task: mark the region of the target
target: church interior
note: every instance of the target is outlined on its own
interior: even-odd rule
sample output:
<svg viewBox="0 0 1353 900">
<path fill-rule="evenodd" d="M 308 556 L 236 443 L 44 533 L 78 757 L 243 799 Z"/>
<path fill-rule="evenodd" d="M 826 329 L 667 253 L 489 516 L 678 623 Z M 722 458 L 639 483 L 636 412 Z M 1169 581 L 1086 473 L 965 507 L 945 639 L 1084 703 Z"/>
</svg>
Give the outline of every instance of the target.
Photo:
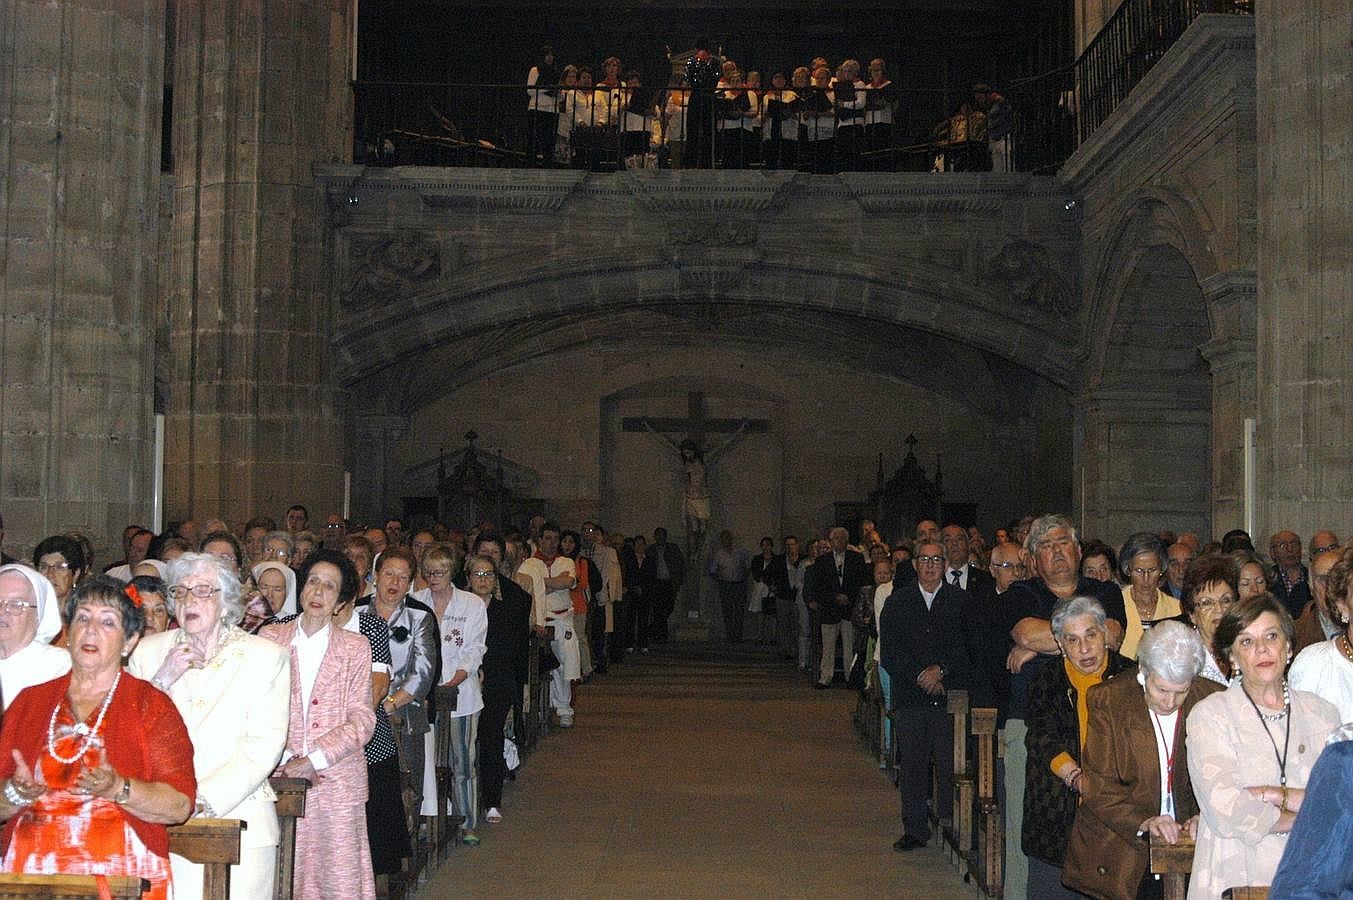
<svg viewBox="0 0 1353 900">
<path fill-rule="evenodd" d="M 709 536 L 729 530 L 740 546 L 877 519 L 908 538 L 918 511 L 990 534 L 1026 516 L 1059 512 L 1113 547 L 1142 529 L 1197 533 L 1345 530 L 1353 507 L 1353 357 L 1343 339 L 1353 332 L 1352 0 L 884 0 L 880 2 L 577 0 L 5 0 L 0 18 L 0 547 L 23 560 L 46 535 L 80 531 L 102 561 L 117 559 L 125 526 L 220 519 L 233 525 L 303 503 L 312 519 L 473 527 L 486 520 L 525 530 L 532 515 L 642 535 L 665 526 L 679 542 L 688 498 L 680 444 L 694 441 L 708 463 Z M 614 865 L 619 833 L 668 828 L 632 783 L 579 822 L 578 887 L 619 896 L 857 893 L 880 884 L 769 865 L 814 843 L 777 823 L 756 834 L 749 817 L 821 818 L 810 803 L 768 811 L 742 755 L 760 753 L 751 726 L 793 742 L 784 724 L 732 704 L 714 733 L 672 740 L 682 753 L 738 754 L 716 781 L 724 800 L 679 796 L 710 828 L 669 852 L 697 857 L 724 843 L 744 846 L 697 881 L 652 840 L 632 849 L 652 880 L 629 883 Z M 813 60 L 884 60 L 890 81 L 883 144 L 834 152 L 826 172 L 806 161 L 801 121 L 797 164 L 772 163 L 759 131 L 726 156 L 722 130 L 703 166 L 693 136 L 677 166 L 663 107 L 702 48 L 770 81 Z M 728 672 L 681 658 L 669 683 L 646 661 L 596 695 L 653 731 L 644 702 L 671 701 L 688 728 L 703 727 L 685 699 L 718 703 L 721 673 L 791 715 L 836 716 L 835 731 L 803 736 L 813 754 L 852 743 L 848 708 L 818 696 L 786 698 L 758 658 Z M 649 90 L 648 141 L 631 156 L 596 119 L 561 131 L 549 113 L 549 149 L 536 161 L 541 95 L 529 88 L 549 45 L 550 66 L 590 68 L 601 85 L 608 57 Z M 837 845 L 847 858 L 874 822 L 895 826 L 895 796 L 877 790 L 878 808 L 850 819 Z M 492 885 L 513 884 L 516 857 L 486 854 L 472 863 Z M 612 752 L 626 730 L 613 720 L 567 753 Z M 932 896 L 971 894 L 934 849 Z M 780 773 L 811 783 L 819 766 L 771 753 Z M 877 772 L 828 777 L 841 794 Z M 643 765 L 662 766 L 660 743 L 639 743 Z M 1011 125 L 996 135 L 997 101 Z"/>
</svg>

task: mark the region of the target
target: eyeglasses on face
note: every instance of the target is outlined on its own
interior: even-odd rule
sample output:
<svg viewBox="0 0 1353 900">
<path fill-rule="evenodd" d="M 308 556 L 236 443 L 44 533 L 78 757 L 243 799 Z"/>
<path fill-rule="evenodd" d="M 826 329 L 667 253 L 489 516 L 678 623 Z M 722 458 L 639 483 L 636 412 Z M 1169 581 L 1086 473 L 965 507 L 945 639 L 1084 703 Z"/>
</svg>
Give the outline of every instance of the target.
<svg viewBox="0 0 1353 900">
<path fill-rule="evenodd" d="M 476 570 L 469 573 L 470 577 L 492 577 L 497 574 L 491 570 Z"/>
<path fill-rule="evenodd" d="M 1220 599 L 1211 598 L 1207 598 L 1199 600 L 1195 603 L 1195 607 L 1200 610 L 1209 611 L 1219 608 L 1223 610 L 1227 609 L 1234 605 L 1236 601 L 1234 597 L 1228 595 Z"/>
<path fill-rule="evenodd" d="M 70 571 L 74 567 L 67 561 L 63 560 L 58 562 L 40 562 L 36 568 L 43 575 L 59 572 Z"/>
<path fill-rule="evenodd" d="M 429 578 L 442 578 L 446 577 L 450 574 L 448 569 L 433 569 L 429 570 L 426 570 L 425 575 Z"/>
<path fill-rule="evenodd" d="M 1130 570 L 1133 575 L 1148 577 L 1154 576 L 1160 573 L 1160 569 L 1153 567 L 1150 568 L 1134 567 Z"/>
<path fill-rule="evenodd" d="M 4 598 L 0 600 L 0 613 L 4 613 L 13 612 L 17 613 L 25 609 L 37 609 L 37 603 L 32 601 L 28 601 L 17 598 Z"/>
<path fill-rule="evenodd" d="M 1020 570 L 1024 569 L 1024 564 L 1017 562 L 993 562 L 991 565 L 998 568 L 1005 569 L 1018 569 Z"/>
<path fill-rule="evenodd" d="M 204 583 L 200 583 L 191 586 L 175 585 L 168 588 L 171 597 L 176 600 L 181 600 L 190 595 L 198 599 L 207 599 L 221 592 L 221 588 Z"/>
<path fill-rule="evenodd" d="M 933 564 L 937 565 L 945 563 L 945 557 L 942 555 L 923 555 L 915 557 L 916 564 Z"/>
</svg>

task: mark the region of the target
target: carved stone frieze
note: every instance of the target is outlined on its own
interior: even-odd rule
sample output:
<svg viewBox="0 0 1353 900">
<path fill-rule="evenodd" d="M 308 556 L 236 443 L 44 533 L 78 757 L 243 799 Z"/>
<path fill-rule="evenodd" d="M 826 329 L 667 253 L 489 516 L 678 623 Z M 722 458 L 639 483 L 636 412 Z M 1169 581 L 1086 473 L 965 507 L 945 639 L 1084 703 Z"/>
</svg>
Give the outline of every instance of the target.
<svg viewBox="0 0 1353 900">
<path fill-rule="evenodd" d="M 342 289 L 343 305 L 350 309 L 363 308 L 369 305 L 388 302 L 433 283 L 446 271 L 455 270 L 454 259 L 447 260 L 439 243 L 426 233 L 410 230 L 401 230 L 392 235 L 381 235 L 353 238 L 349 244 L 347 274 Z"/>
<path fill-rule="evenodd" d="M 758 242 L 759 232 L 757 223 L 751 220 L 739 221 L 692 216 L 686 216 L 670 220 L 667 225 L 669 243 L 685 246 L 753 246 Z"/>
<path fill-rule="evenodd" d="M 1044 246 L 1025 240 L 1015 240 L 1005 244 L 1000 251 L 986 262 L 982 274 L 983 280 L 996 288 L 1014 303 L 1049 313 L 1068 315 L 1074 313 L 1079 306 L 1079 298 L 1073 286 L 1059 270 L 1051 255 Z"/>
</svg>

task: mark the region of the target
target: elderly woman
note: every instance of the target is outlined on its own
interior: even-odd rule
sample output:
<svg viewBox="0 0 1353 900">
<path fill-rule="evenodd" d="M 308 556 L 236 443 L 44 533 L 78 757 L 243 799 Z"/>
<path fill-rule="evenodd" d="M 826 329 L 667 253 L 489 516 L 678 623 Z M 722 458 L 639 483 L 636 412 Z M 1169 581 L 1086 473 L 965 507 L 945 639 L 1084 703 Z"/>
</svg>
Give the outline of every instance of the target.
<svg viewBox="0 0 1353 900">
<path fill-rule="evenodd" d="M 1077 595 L 1057 602 L 1051 617 L 1051 631 L 1063 658 L 1061 665 L 1045 665 L 1030 686 L 1027 699 L 1026 784 L 1023 807 L 1022 848 L 1028 859 L 1028 897 L 1040 899 L 1077 896 L 1061 885 L 1067 845 L 1078 802 L 1085 789 L 1082 761 L 1089 730 L 1088 689 L 1133 668 L 1131 661 L 1109 650 L 1105 610 L 1097 599 Z"/>
<path fill-rule="evenodd" d="M 172 561 L 166 574 L 179 628 L 142 638 L 130 660 L 128 671 L 139 678 L 148 678 L 170 697 L 185 722 L 193 745 L 193 760 L 198 779 L 194 810 L 199 816 L 243 819 L 248 826 L 241 838 L 241 862 L 231 868 L 231 897 L 241 900 L 272 895 L 279 833 L 274 794 L 267 780 L 285 746 L 290 685 L 289 655 L 274 644 L 244 632 L 237 626 L 243 611 L 236 564 L 205 553 L 187 553 Z M 177 898 L 201 896 L 202 867 L 178 856 L 172 856 Z"/>
<path fill-rule="evenodd" d="M 67 535 L 53 535 L 44 539 L 35 547 L 32 558 L 34 569 L 48 579 L 54 589 L 59 610 L 63 609 L 71 591 L 88 573 L 88 557 L 79 541 Z"/>
<path fill-rule="evenodd" d="M 1239 601 L 1222 616 L 1213 638 L 1217 654 L 1228 658 L 1237 675 L 1227 689 L 1201 701 L 1187 718 L 1188 768 L 1201 813 L 1188 897 L 1215 898 L 1230 886 L 1270 884 L 1304 794 L 1304 788 L 1325 740 L 1341 721 L 1334 706 L 1313 694 L 1290 688 L 1284 675 L 1290 657 L 1294 623 L 1285 607 L 1267 593 Z"/>
<path fill-rule="evenodd" d="M 464 817 L 462 841 L 473 846 L 480 842 L 477 834 L 479 798 L 478 767 L 478 728 L 480 712 L 484 706 L 480 670 L 485 655 L 488 624 L 487 607 L 497 586 L 497 571 L 491 559 L 478 555 L 470 558 L 468 569 L 471 591 L 453 588 L 453 593 L 440 618 L 442 644 L 440 681 L 443 687 L 456 689 L 456 703 L 453 709 L 440 710 L 438 727 L 449 729 L 449 758 L 446 763 L 453 771 L 453 806 L 455 813 Z"/>
<path fill-rule="evenodd" d="M 161 577 L 139 576 L 132 579 L 131 584 L 142 597 L 143 635 L 157 634 L 169 630 L 173 619 L 173 606 L 168 589 Z"/>
<path fill-rule="evenodd" d="M 269 624 L 283 617 L 297 613 L 296 573 L 285 562 L 269 560 L 254 565 L 252 572 L 259 594 L 266 600 L 268 616 L 265 624 Z"/>
<path fill-rule="evenodd" d="M 6 778 L 0 816 L 8 820 L 4 834 L 7 847 L 1 869 L 10 873 L 138 876 L 151 884 L 148 898 L 171 897 L 167 825 L 181 823 L 191 815 L 196 788 L 189 735 L 175 706 L 152 685 L 122 671 L 125 659 L 140 637 L 142 625 L 138 595 L 117 580 L 99 575 L 76 588 L 67 599 L 68 643 L 72 664 L 70 673 L 22 691 L 6 712 L 0 738 L 0 777 Z"/>
<path fill-rule="evenodd" d="M 1120 570 L 1126 582 L 1122 590 L 1127 622 L 1119 651 L 1124 657 L 1135 658 L 1137 646 L 1143 634 L 1158 621 L 1179 616 L 1181 611 L 1177 600 L 1160 589 L 1159 584 L 1168 564 L 1165 542 L 1154 533 L 1140 532 L 1130 536 L 1121 549 L 1119 555 Z"/>
<path fill-rule="evenodd" d="M 291 677 L 288 733 L 282 775 L 307 778 L 313 785 L 306 795 L 306 815 L 296 823 L 294 895 L 299 900 L 323 900 L 330 897 L 374 899 L 375 889 L 371 856 L 366 834 L 367 766 L 363 749 L 374 733 L 376 718 L 371 701 L 372 647 L 363 636 L 332 625 L 334 613 L 341 599 L 350 600 L 358 591 L 356 570 L 333 553 L 313 554 L 301 574 L 300 616 L 286 623 L 266 626 L 262 637 L 289 651 Z"/>
<path fill-rule="evenodd" d="M 422 808 L 427 756 L 425 738 L 430 732 L 434 714 L 430 704 L 439 669 L 439 634 L 435 615 L 429 607 L 408 595 L 416 565 L 411 553 L 402 547 L 390 547 L 381 554 L 376 568 L 376 591 L 369 601 L 358 601 L 358 609 L 367 608 L 390 627 L 392 667 L 390 686 L 382 707 L 392 719 L 400 744 L 402 762 L 409 775 L 415 797 L 414 808 Z"/>
<path fill-rule="evenodd" d="M 1291 688 L 1310 692 L 1332 703 L 1338 711 L 1342 722 L 1353 722 L 1353 618 L 1350 614 L 1353 610 L 1353 546 L 1344 550 L 1328 574 L 1326 600 L 1331 620 L 1343 630 L 1331 639 L 1307 647 L 1297 655 L 1290 672 Z"/>
<path fill-rule="evenodd" d="M 401 870 L 403 859 L 412 855 L 402 795 L 402 781 L 394 733 L 382 705 L 390 684 L 391 661 L 388 625 L 367 608 L 357 613 L 354 595 L 340 598 L 333 615 L 333 626 L 364 636 L 371 649 L 371 706 L 375 710 L 376 720 L 372 736 L 364 748 L 367 765 L 368 795 L 366 806 L 367 835 L 374 874 L 379 877 L 393 875 Z M 351 561 L 339 551 L 323 549 L 318 557 L 341 566 Z M 356 571 L 354 566 L 354 582 L 360 584 Z M 293 616 L 280 621 L 290 621 Z"/>
<path fill-rule="evenodd" d="M 1198 676 L 1207 657 L 1201 640 L 1191 628 L 1177 621 L 1165 621 L 1145 634 L 1139 644 L 1137 680 L 1118 678 L 1088 691 L 1088 733 L 1084 756 L 1084 797 L 1076 816 L 1067 850 L 1064 883 L 1090 896 L 1112 900 L 1161 896 L 1160 883 L 1148 871 L 1148 839 L 1176 844 L 1181 833 L 1196 834 L 1197 804 L 1188 778 L 1184 723 L 1196 703 L 1221 687 Z"/>
<path fill-rule="evenodd" d="M 6 709 L 22 689 L 59 677 L 70 670 L 71 662 L 67 651 L 50 643 L 61 630 L 61 617 L 52 583 L 29 567 L 16 563 L 0 567 L 0 709 Z"/>
<path fill-rule="evenodd" d="M 1207 657 L 1200 676 L 1223 685 L 1228 684 L 1230 668 L 1228 663 L 1214 652 L 1214 635 L 1224 613 L 1237 602 L 1237 567 L 1230 555 L 1206 554 L 1195 559 L 1186 570 L 1181 601 L 1182 612 L 1198 633 L 1202 641 Z"/>
<path fill-rule="evenodd" d="M 238 539 L 231 533 L 227 531 L 209 531 L 203 539 L 201 547 L 201 553 L 212 555 L 228 565 L 233 566 L 237 579 L 244 579 L 246 570 L 244 563 L 245 557 L 244 550 Z"/>
</svg>

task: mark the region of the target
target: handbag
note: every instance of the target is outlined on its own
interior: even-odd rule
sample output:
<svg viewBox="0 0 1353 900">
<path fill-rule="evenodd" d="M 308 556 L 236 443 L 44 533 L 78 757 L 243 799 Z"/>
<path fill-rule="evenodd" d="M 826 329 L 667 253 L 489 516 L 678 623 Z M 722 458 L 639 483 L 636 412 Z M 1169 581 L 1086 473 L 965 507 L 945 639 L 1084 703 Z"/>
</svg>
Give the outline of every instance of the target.
<svg viewBox="0 0 1353 900">
<path fill-rule="evenodd" d="M 539 663 L 538 670 L 542 676 L 560 667 L 561 663 L 549 643 L 547 643 L 541 645 L 538 650 L 539 656 Z"/>
</svg>

